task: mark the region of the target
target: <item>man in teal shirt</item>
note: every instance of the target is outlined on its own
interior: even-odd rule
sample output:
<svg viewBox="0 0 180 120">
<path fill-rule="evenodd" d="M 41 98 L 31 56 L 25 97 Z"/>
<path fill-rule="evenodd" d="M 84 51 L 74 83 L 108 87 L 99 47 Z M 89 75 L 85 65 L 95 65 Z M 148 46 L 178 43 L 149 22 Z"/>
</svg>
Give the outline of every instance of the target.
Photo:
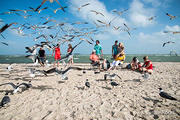
<svg viewBox="0 0 180 120">
<path fill-rule="evenodd" d="M 118 44 L 117 46 L 118 42 L 116 39 L 114 46 L 113 44 L 112 49 L 112 56 L 115 60 L 115 58 L 118 53 Z"/>
<path fill-rule="evenodd" d="M 96 55 L 100 56 L 98 57 L 103 56 L 102 48 L 100 44 L 98 43 L 100 43 L 99 40 L 96 40 L 96 45 L 94 46 L 94 50 L 96 50 Z"/>
</svg>

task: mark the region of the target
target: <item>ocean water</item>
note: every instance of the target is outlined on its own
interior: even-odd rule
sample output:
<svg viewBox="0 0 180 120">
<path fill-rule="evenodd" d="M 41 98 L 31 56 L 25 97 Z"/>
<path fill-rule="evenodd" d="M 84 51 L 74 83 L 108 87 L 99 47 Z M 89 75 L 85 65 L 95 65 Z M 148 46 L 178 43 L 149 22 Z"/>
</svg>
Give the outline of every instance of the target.
<svg viewBox="0 0 180 120">
<path fill-rule="evenodd" d="M 0 55 L 0 64 L 4 64 L 17 63 L 32 63 L 32 60 L 27 58 L 26 59 L 24 55 Z M 176 56 L 164 55 L 148 55 L 150 60 L 153 62 L 180 62 L 180 56 Z M 74 62 L 77 63 L 88 63 L 90 62 L 89 57 L 89 55 L 74 55 Z M 137 58 L 141 61 L 139 62 L 143 62 L 143 57 L 146 55 L 135 55 L 127 54 L 126 57 L 125 63 L 129 63 L 132 59 L 134 56 L 139 57 Z M 54 57 L 49 55 L 47 55 L 47 59 L 50 63 L 54 61 Z M 111 55 L 104 55 L 104 58 L 108 59 L 111 63 L 112 62 Z"/>
</svg>

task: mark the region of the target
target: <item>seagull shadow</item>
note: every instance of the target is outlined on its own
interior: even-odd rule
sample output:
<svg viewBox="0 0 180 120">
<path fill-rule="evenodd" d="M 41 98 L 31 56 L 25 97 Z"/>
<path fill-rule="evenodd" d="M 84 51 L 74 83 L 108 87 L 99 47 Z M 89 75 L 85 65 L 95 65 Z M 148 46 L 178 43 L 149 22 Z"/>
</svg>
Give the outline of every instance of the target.
<svg viewBox="0 0 180 120">
<path fill-rule="evenodd" d="M 46 85 L 40 85 L 39 87 L 39 85 L 36 87 L 32 87 L 32 89 L 40 90 L 41 92 L 48 89 L 53 89 L 51 90 L 55 89 Z"/>
<path fill-rule="evenodd" d="M 161 103 L 162 101 L 150 98 L 145 97 L 141 97 L 145 100 L 148 101 L 152 101 L 154 105 L 158 103 Z"/>
<path fill-rule="evenodd" d="M 65 83 L 65 81 L 58 81 L 58 84 Z"/>
<path fill-rule="evenodd" d="M 97 79 L 96 81 L 100 82 L 98 81 L 103 81 L 112 80 L 110 79 L 105 79 L 107 80 L 103 79 Z"/>
<path fill-rule="evenodd" d="M 148 111 L 152 114 L 154 119 L 158 119 L 160 117 L 154 113 L 154 110 L 150 110 Z"/>
<path fill-rule="evenodd" d="M 83 76 L 81 74 L 77 74 L 77 76 Z"/>
<path fill-rule="evenodd" d="M 141 82 L 140 79 L 135 79 L 131 80 L 124 80 L 124 82 L 130 82 L 128 81 L 133 82 Z"/>
<path fill-rule="evenodd" d="M 101 88 L 109 90 L 112 90 L 112 88 L 108 87 L 101 87 Z"/>
<path fill-rule="evenodd" d="M 14 90 L 0 90 L 0 93 L 11 93 L 12 95 L 13 91 Z"/>
<path fill-rule="evenodd" d="M 20 80 L 25 81 L 29 81 L 33 80 L 36 81 L 40 81 L 40 79 L 33 79 L 28 77 L 24 77 Z"/>
<path fill-rule="evenodd" d="M 8 78 L 10 77 L 10 74 L 0 74 L 1 77 Z"/>
</svg>

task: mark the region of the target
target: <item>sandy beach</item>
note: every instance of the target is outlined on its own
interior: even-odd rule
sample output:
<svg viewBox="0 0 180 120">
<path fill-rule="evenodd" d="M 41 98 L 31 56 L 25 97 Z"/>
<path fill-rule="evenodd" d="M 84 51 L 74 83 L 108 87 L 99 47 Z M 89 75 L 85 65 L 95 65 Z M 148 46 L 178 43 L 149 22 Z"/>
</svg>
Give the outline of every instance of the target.
<svg viewBox="0 0 180 120">
<path fill-rule="evenodd" d="M 82 72 L 84 71 L 70 70 L 67 75 L 69 80 L 62 80 L 61 75 L 57 75 L 56 73 L 48 74 L 48 77 L 41 74 L 37 75 L 33 80 L 29 76 L 28 68 L 35 68 L 30 64 L 13 64 L 13 69 L 10 73 L 6 70 L 7 64 L 1 64 L 0 71 L 0 84 L 9 82 L 18 83 L 27 82 L 31 79 L 33 87 L 27 90 L 21 92 L 21 91 L 13 95 L 9 95 L 11 101 L 6 107 L 0 108 L 0 120 L 73 120 L 142 120 L 150 120 L 154 119 L 165 120 L 176 120 L 180 119 L 180 103 L 177 101 L 165 100 L 160 97 L 158 88 L 161 87 L 166 92 L 180 100 L 180 63 L 163 62 L 159 63 L 157 62 L 152 64 L 155 66 L 153 74 L 148 79 L 144 79 L 140 73 L 125 69 L 112 70 L 110 73 L 117 73 L 121 78 L 116 77 L 112 80 L 120 84 L 117 86 L 110 85 L 111 79 L 104 80 L 104 74 L 107 72 L 102 72 L 99 74 L 94 74 L 94 71 L 90 70 L 86 70 L 86 74 Z M 0 99 L 2 99 L 6 90 L 12 90 L 12 86 L 6 85 L 4 86 L 0 86 Z M 84 68 L 91 68 L 90 64 L 75 64 L 72 66 L 78 66 Z M 90 88 L 85 87 L 86 78 L 90 83 Z M 35 67 L 36 69 L 40 70 L 44 69 L 47 70 L 50 68 Z"/>
</svg>

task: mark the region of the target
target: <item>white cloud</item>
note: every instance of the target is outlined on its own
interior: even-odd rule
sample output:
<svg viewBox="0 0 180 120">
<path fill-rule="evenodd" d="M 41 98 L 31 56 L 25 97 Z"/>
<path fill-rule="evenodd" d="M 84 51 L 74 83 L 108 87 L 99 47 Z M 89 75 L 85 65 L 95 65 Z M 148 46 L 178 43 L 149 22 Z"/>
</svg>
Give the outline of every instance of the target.
<svg viewBox="0 0 180 120">
<path fill-rule="evenodd" d="M 153 5 L 151 6 L 157 7 L 161 5 L 161 4 L 160 0 L 143 0 L 143 2 L 147 3 L 151 3 Z"/>
<path fill-rule="evenodd" d="M 176 25 L 171 27 L 172 26 L 167 25 L 165 28 L 165 31 L 180 31 L 180 26 Z"/>
<path fill-rule="evenodd" d="M 153 21 L 150 21 L 147 19 L 151 17 L 156 15 L 153 14 L 155 13 L 155 9 L 151 8 L 147 8 L 147 7 L 145 8 L 143 3 L 141 2 L 139 1 L 141 0 L 132 0 L 134 1 L 130 4 L 130 8 L 129 12 L 130 10 L 129 18 L 132 23 L 136 26 L 141 27 L 145 27 L 151 25 L 155 23 L 153 19 Z"/>
<path fill-rule="evenodd" d="M 140 44 L 134 49 L 139 49 L 139 47 L 141 48 L 141 52 L 146 51 L 144 52 L 151 53 L 163 53 L 167 54 L 171 51 L 173 50 L 179 53 L 180 53 L 179 44 L 180 46 L 180 39 L 179 41 L 180 34 L 175 35 L 162 32 L 165 30 L 180 30 L 180 26 L 176 25 L 174 26 L 167 26 L 162 30 L 158 32 L 155 32 L 151 34 L 146 34 L 142 32 L 141 32 L 134 38 L 137 40 L 137 44 Z M 164 42 L 168 42 L 166 41 L 173 41 L 176 43 L 174 44 L 168 44 L 167 46 L 163 47 L 162 46 Z"/>
</svg>

